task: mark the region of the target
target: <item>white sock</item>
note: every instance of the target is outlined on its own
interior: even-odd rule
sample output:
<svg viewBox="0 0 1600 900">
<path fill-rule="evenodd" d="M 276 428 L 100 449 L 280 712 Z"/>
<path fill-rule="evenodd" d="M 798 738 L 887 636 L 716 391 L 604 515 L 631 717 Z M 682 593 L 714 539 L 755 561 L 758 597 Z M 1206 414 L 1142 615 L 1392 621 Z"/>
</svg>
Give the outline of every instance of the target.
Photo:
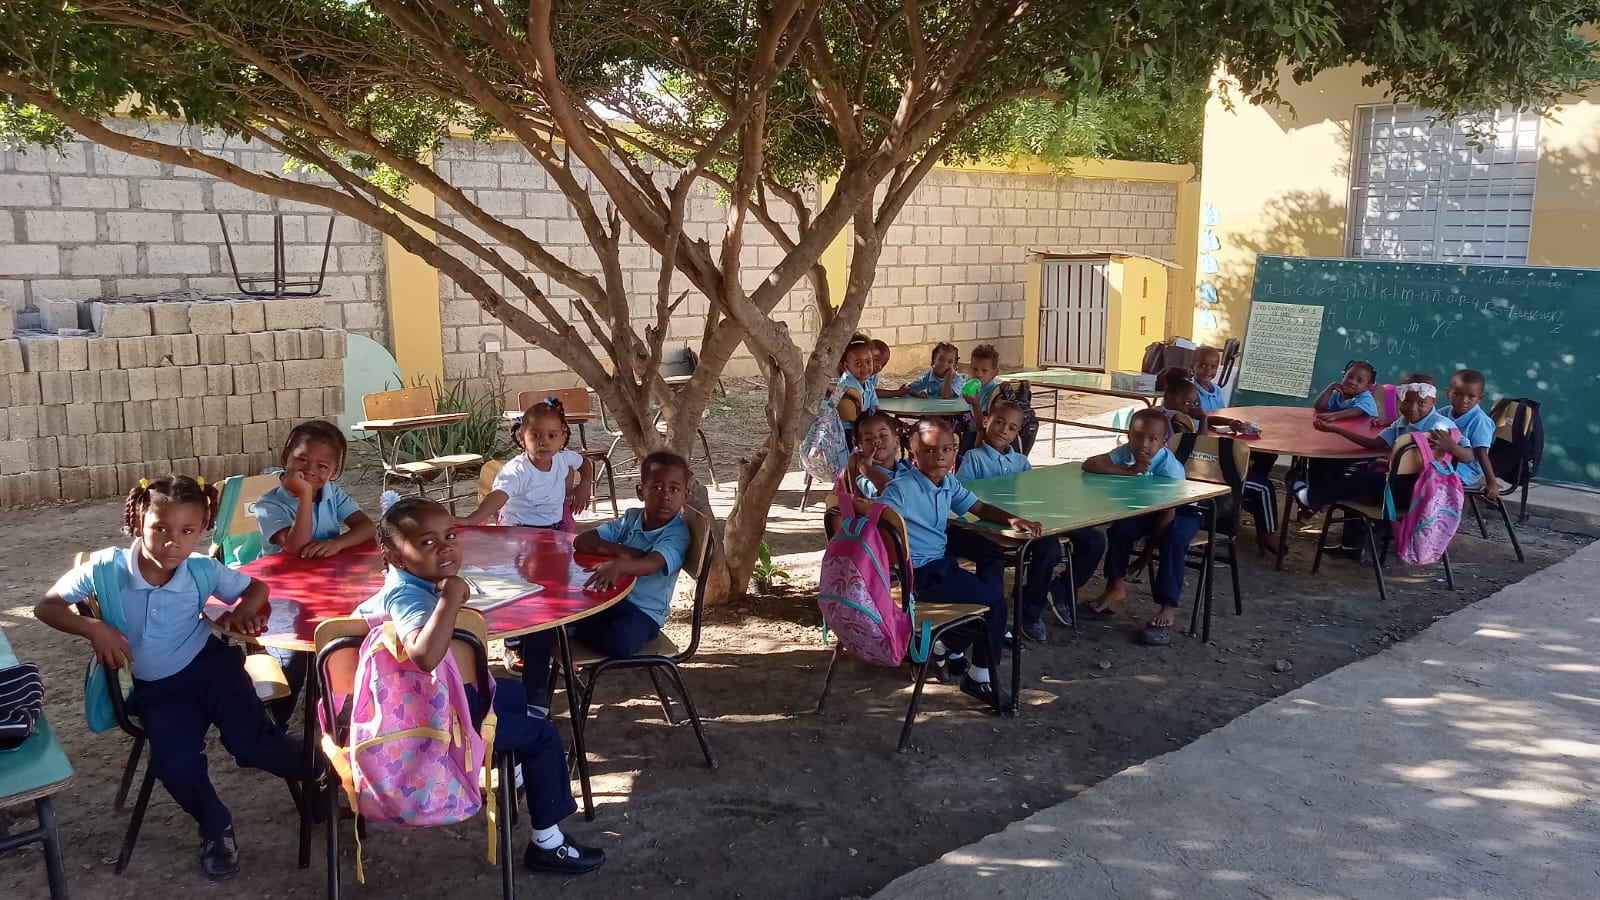
<svg viewBox="0 0 1600 900">
<path fill-rule="evenodd" d="M 559 826 L 551 826 L 547 828 L 533 828 L 532 841 L 539 849 L 552 850 L 561 846 L 565 841 L 565 837 Z"/>
<path fill-rule="evenodd" d="M 990 674 L 987 667 L 979 667 L 974 665 L 969 667 L 966 674 L 969 678 L 978 683 L 988 683 L 990 680 Z"/>
<path fill-rule="evenodd" d="M 936 640 L 933 645 L 933 652 L 938 655 L 945 655 L 947 652 L 947 648 L 941 640 Z"/>
</svg>

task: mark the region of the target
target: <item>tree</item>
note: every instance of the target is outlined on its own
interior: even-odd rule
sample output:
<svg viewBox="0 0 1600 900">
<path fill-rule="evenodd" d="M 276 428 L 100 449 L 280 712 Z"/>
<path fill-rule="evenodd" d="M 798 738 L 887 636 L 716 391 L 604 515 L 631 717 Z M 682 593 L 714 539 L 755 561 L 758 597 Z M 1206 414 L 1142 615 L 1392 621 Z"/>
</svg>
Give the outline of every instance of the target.
<svg viewBox="0 0 1600 900">
<path fill-rule="evenodd" d="M 869 295 L 886 231 L 929 170 L 944 156 L 980 156 L 1007 145 L 1017 103 L 1034 98 L 1070 102 L 1200 82 L 1221 63 L 1251 99 L 1273 101 L 1283 57 L 1296 78 L 1357 62 L 1397 95 L 1446 112 L 1524 103 L 1542 109 L 1594 77 L 1596 47 L 1575 32 L 1596 10 L 1557 0 L 1375 0 L 1353 9 L 1324 0 L 1144 0 L 1117 5 L 1091 0 L 599 0 L 159 0 L 11 0 L 0 17 L 0 138 L 36 144 L 58 142 L 67 129 L 123 152 L 204 172 L 263 194 L 320 205 L 380 230 L 451 278 L 519 336 L 554 354 L 600 394 L 637 453 L 663 446 L 686 450 L 720 372 L 743 344 L 766 374 L 768 436 L 740 477 L 740 495 L 727 521 L 722 588 L 743 584 L 756 558 L 768 506 Z M 515 138 L 562 192 L 593 248 L 593 264 L 573 265 L 479 207 L 427 163 L 451 126 Z M 101 121 L 118 110 L 136 117 L 161 114 L 260 142 L 327 173 L 326 181 L 247 171 L 198 149 L 121 134 Z M 676 393 L 658 375 L 668 321 L 689 291 L 706 297 L 709 307 L 694 378 Z M 618 251 L 626 236 L 648 244 L 661 266 L 646 314 L 633 313 Z M 712 240 L 684 234 L 684 209 L 691 191 L 708 182 L 727 196 L 726 224 Z M 812 341 L 792 333 L 772 314 L 780 299 L 808 280 L 821 326 Z M 743 248 L 752 228 L 769 232 L 784 254 L 767 272 L 747 273 Z M 842 231 L 850 235 L 847 283 L 830 286 L 817 260 Z M 471 226 L 459 229 L 404 200 L 407 182 L 424 187 Z M 573 321 L 550 300 L 535 272 L 577 294 Z M 652 401 L 666 410 L 665 437 L 651 426 Z M 807 188 L 821 178 L 834 179 L 825 197 Z"/>
</svg>

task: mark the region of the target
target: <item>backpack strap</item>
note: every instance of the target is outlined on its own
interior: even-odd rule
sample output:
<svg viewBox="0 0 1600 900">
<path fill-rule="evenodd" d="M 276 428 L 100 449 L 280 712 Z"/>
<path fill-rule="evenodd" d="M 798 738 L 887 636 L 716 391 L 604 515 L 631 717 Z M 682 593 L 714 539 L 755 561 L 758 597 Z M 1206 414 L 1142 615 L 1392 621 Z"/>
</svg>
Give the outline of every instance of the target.
<svg viewBox="0 0 1600 900">
<path fill-rule="evenodd" d="M 90 559 L 92 583 L 102 620 L 124 634 L 127 634 L 127 622 L 120 592 L 119 568 L 127 564 L 126 551 L 120 547 L 110 547 L 95 552 Z"/>
<path fill-rule="evenodd" d="M 194 554 L 186 562 L 186 566 L 197 588 L 202 604 L 213 596 L 217 588 L 217 580 L 214 565 L 214 560 L 202 555 Z"/>
<path fill-rule="evenodd" d="M 1192 455 L 1197 436 L 1194 432 L 1190 431 L 1181 432 L 1177 452 L 1174 454 L 1181 464 L 1186 464 Z"/>
</svg>

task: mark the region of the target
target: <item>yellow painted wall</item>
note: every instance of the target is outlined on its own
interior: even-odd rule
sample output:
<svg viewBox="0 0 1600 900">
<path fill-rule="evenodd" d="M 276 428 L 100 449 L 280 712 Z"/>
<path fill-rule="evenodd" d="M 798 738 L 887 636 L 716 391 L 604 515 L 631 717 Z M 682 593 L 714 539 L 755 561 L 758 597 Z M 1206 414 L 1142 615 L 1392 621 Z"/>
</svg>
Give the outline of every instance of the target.
<svg viewBox="0 0 1600 900">
<path fill-rule="evenodd" d="M 384 236 L 384 249 L 386 283 L 393 351 L 405 384 L 410 385 L 422 381 L 442 383 L 444 371 L 443 351 L 441 341 L 441 314 L 439 274 L 430 264 L 401 247 L 392 237 Z M 405 201 L 415 208 L 429 212 L 435 210 L 435 197 L 428 191 L 413 184 Z M 417 230 L 430 240 L 435 240 L 432 232 L 417 225 Z"/>
<path fill-rule="evenodd" d="M 1107 371 L 1126 370 L 1137 371 L 1141 368 L 1146 347 L 1153 341 L 1161 340 L 1166 334 L 1167 281 L 1168 271 L 1164 265 L 1145 259 L 1129 257 L 1114 260 L 1110 266 L 1105 367 Z"/>
</svg>

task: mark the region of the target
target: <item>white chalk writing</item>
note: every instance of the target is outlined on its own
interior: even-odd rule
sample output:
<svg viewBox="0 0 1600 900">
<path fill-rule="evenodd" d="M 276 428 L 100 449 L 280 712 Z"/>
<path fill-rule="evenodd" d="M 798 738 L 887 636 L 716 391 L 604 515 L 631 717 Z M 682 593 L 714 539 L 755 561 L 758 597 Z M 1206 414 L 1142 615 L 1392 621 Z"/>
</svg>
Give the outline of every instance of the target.
<svg viewBox="0 0 1600 900">
<path fill-rule="evenodd" d="M 1239 386 L 1244 389 L 1297 397 L 1308 397 L 1313 367 L 1316 360 L 1324 311 L 1324 306 L 1255 301 L 1251 304 L 1243 354 Z"/>
</svg>

